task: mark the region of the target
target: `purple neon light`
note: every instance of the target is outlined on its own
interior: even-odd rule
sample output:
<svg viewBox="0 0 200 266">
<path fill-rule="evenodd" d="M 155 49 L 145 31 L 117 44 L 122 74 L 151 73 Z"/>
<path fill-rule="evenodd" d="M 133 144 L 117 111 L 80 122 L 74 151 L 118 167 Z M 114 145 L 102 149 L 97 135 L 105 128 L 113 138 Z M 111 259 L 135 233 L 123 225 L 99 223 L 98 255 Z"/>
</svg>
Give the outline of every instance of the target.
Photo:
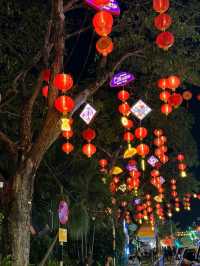
<svg viewBox="0 0 200 266">
<path fill-rule="evenodd" d="M 120 72 L 116 74 L 112 77 L 112 78 L 110 82 L 110 87 L 119 87 L 124 86 L 128 84 L 132 81 L 136 79 L 135 78 L 133 74 L 126 72 Z"/>
<path fill-rule="evenodd" d="M 117 1 L 115 0 L 110 0 L 108 4 L 104 5 L 99 5 L 95 4 L 95 1 L 93 0 L 85 0 L 85 3 L 95 9 L 99 11 L 102 10 L 107 11 L 116 16 L 119 16 L 120 14 L 120 9 Z"/>
</svg>

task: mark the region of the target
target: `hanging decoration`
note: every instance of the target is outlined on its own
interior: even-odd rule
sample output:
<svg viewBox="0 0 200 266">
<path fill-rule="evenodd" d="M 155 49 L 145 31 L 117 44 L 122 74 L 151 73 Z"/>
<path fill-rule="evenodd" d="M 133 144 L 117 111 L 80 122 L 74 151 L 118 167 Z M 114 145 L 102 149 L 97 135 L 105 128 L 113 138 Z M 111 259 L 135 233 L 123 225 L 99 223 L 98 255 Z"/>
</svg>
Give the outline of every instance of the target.
<svg viewBox="0 0 200 266">
<path fill-rule="evenodd" d="M 140 120 L 143 120 L 152 110 L 148 105 L 141 100 L 139 100 L 131 107 L 131 111 L 135 117 L 136 117 Z"/>
<path fill-rule="evenodd" d="M 85 3 L 91 7 L 98 11 L 107 11 L 113 15 L 115 16 L 119 16 L 120 14 L 120 10 L 119 5 L 117 1 L 118 0 L 85 0 Z"/>
<path fill-rule="evenodd" d="M 91 123 L 95 116 L 97 112 L 91 105 L 87 103 L 80 114 L 81 119 L 88 125 Z"/>
<path fill-rule="evenodd" d="M 82 150 L 83 153 L 89 158 L 91 158 L 92 157 L 95 152 L 96 154 L 96 146 L 90 142 L 96 137 L 96 133 L 94 129 L 89 128 L 85 130 L 84 130 L 82 134 L 82 136 L 88 143 L 83 145 Z"/>
<path fill-rule="evenodd" d="M 185 159 L 185 156 L 182 154 L 178 154 L 177 158 L 178 162 L 178 169 L 181 177 L 187 177 L 187 171 L 186 173 L 187 167 L 187 166 L 185 162 L 184 163 Z"/>
</svg>

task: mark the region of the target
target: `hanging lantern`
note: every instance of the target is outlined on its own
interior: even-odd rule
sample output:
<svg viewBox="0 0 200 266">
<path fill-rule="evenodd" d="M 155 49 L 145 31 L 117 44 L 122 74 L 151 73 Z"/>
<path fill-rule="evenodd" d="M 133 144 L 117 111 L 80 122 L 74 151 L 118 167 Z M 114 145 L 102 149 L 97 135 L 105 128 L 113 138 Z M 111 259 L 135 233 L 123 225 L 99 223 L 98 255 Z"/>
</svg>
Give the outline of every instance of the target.
<svg viewBox="0 0 200 266">
<path fill-rule="evenodd" d="M 168 162 L 169 158 L 167 155 L 163 154 L 159 157 L 159 160 L 162 161 L 160 162 L 164 164 Z"/>
<path fill-rule="evenodd" d="M 168 150 L 167 146 L 163 145 L 158 148 L 163 152 L 161 153 L 166 153 Z"/>
<path fill-rule="evenodd" d="M 169 8 L 169 0 L 153 0 L 153 8 L 156 12 L 161 13 L 162 13 L 166 12 Z"/>
<path fill-rule="evenodd" d="M 146 139 L 146 137 L 148 133 L 147 129 L 143 127 L 140 127 L 134 130 L 136 131 L 134 133 L 136 137 L 137 138 L 141 140 L 143 140 L 145 137 Z"/>
<path fill-rule="evenodd" d="M 49 82 L 50 78 L 50 73 L 51 75 L 50 70 L 51 69 L 46 69 L 42 71 L 42 79 L 47 82 Z"/>
<path fill-rule="evenodd" d="M 140 156 L 145 157 L 147 154 L 148 156 L 148 154 L 150 150 L 148 145 L 144 144 L 139 144 L 136 148 L 137 152 Z"/>
<path fill-rule="evenodd" d="M 169 81 L 165 78 L 161 78 L 163 79 L 159 79 L 157 83 L 158 88 L 159 88 L 163 90 L 165 90 L 167 87 L 167 81 Z"/>
<path fill-rule="evenodd" d="M 123 101 L 124 102 L 128 100 L 130 96 L 129 92 L 125 90 L 120 90 L 122 91 L 119 91 L 117 96 L 119 100 Z"/>
<path fill-rule="evenodd" d="M 199 102 L 200 100 L 200 95 L 199 93 L 196 97 Z"/>
<path fill-rule="evenodd" d="M 62 133 L 63 137 L 67 138 L 68 139 L 72 137 L 73 135 L 73 131 L 71 130 L 67 130 L 69 131 L 63 131 Z"/>
<path fill-rule="evenodd" d="M 158 147 L 157 149 L 155 149 L 154 153 L 159 159 L 160 157 L 160 155 L 161 157 L 163 153 L 162 150 L 161 151 Z"/>
<path fill-rule="evenodd" d="M 116 186 L 114 182 L 111 182 L 109 186 L 109 189 L 111 193 L 115 193 L 116 191 Z"/>
<path fill-rule="evenodd" d="M 73 110 L 74 106 L 75 105 L 73 100 L 72 98 L 68 96 L 63 95 L 61 96 L 56 99 L 54 104 L 56 109 L 60 112 L 65 114 L 71 112 Z"/>
<path fill-rule="evenodd" d="M 126 103 L 121 103 L 123 104 L 119 105 L 118 110 L 122 115 L 127 116 L 130 114 L 130 109 L 131 109 L 128 103 L 124 102 Z"/>
<path fill-rule="evenodd" d="M 178 93 L 175 93 L 169 97 L 168 100 L 168 104 L 170 104 L 170 105 L 175 107 L 176 108 L 181 105 L 183 100 L 182 95 Z"/>
<path fill-rule="evenodd" d="M 175 179 L 171 179 L 170 183 L 171 181 L 171 184 L 176 184 L 176 180 Z"/>
<path fill-rule="evenodd" d="M 134 135 L 130 132 L 125 132 L 123 138 L 123 139 L 129 143 L 133 141 L 134 139 Z"/>
<path fill-rule="evenodd" d="M 171 95 L 168 91 L 164 91 L 162 92 L 161 92 L 159 96 L 161 101 L 164 101 L 166 103 L 170 97 Z"/>
<path fill-rule="evenodd" d="M 93 153 L 94 155 L 96 151 L 96 149 L 95 145 L 94 145 L 90 143 L 86 144 L 84 144 L 82 148 L 82 152 L 89 158 L 92 157 Z"/>
<path fill-rule="evenodd" d="M 113 50 L 113 43 L 111 38 L 107 37 L 102 37 L 97 41 L 96 46 L 96 48 L 98 52 L 104 56 L 106 56 L 112 52 Z"/>
<path fill-rule="evenodd" d="M 82 134 L 83 138 L 89 142 L 90 142 L 96 137 L 96 133 L 95 130 L 94 130 L 90 128 L 89 128 L 85 130 L 84 130 Z"/>
<path fill-rule="evenodd" d="M 161 31 L 164 31 L 170 27 L 172 23 L 172 19 L 171 16 L 165 13 L 164 13 L 162 14 L 161 14 L 155 17 L 154 20 L 154 24 L 157 29 Z"/>
<path fill-rule="evenodd" d="M 187 101 L 191 100 L 192 98 L 192 93 L 188 90 L 186 91 L 184 91 L 182 95 L 183 99 Z"/>
<path fill-rule="evenodd" d="M 175 197 L 173 198 L 177 197 L 178 194 L 175 190 L 171 192 L 172 197 Z"/>
<path fill-rule="evenodd" d="M 186 157 L 182 154 L 178 154 L 177 159 L 179 161 L 183 161 L 185 158 Z"/>
<path fill-rule="evenodd" d="M 120 180 L 121 179 L 117 176 L 113 177 L 113 182 L 116 184 L 118 184 Z"/>
<path fill-rule="evenodd" d="M 181 171 L 185 171 L 187 167 L 185 163 L 179 163 L 178 165 L 178 169 Z"/>
<path fill-rule="evenodd" d="M 168 142 L 167 141 L 166 135 L 165 137 L 164 135 L 160 137 L 160 140 L 164 143 Z"/>
<path fill-rule="evenodd" d="M 150 174 L 151 174 L 152 177 L 156 177 L 160 175 L 160 174 L 159 170 L 155 169 L 153 169 Z"/>
<path fill-rule="evenodd" d="M 67 154 L 68 154 L 73 151 L 74 147 L 71 143 L 67 142 L 62 145 L 62 150 Z"/>
<path fill-rule="evenodd" d="M 175 40 L 174 35 L 170 32 L 163 32 L 159 34 L 156 39 L 156 43 L 158 47 L 162 49 L 167 50 L 173 45 Z"/>
<path fill-rule="evenodd" d="M 164 141 L 159 137 L 157 138 L 155 138 L 154 141 L 154 145 L 158 147 L 159 147 L 163 145 L 164 145 Z"/>
<path fill-rule="evenodd" d="M 128 130 L 130 130 L 134 125 L 133 121 L 129 119 L 126 118 L 128 117 L 122 117 L 121 120 L 122 126 Z"/>
<path fill-rule="evenodd" d="M 108 161 L 105 159 L 100 159 L 99 162 L 99 166 L 103 168 L 106 168 L 107 164 L 108 166 Z"/>
<path fill-rule="evenodd" d="M 181 82 L 179 77 L 174 75 L 170 76 L 168 78 L 168 88 L 174 91 L 175 90 L 180 86 Z"/>
<path fill-rule="evenodd" d="M 112 30 L 113 22 L 113 18 L 111 14 L 109 12 L 105 11 L 98 11 L 93 18 L 93 25 L 96 33 L 101 36 L 105 36 L 104 37 L 110 34 Z"/>
<path fill-rule="evenodd" d="M 73 79 L 71 75 L 69 74 L 59 73 L 61 74 L 56 74 L 54 80 L 54 82 L 53 83 L 56 88 L 64 92 L 68 91 L 69 90 L 73 87 Z"/>
<path fill-rule="evenodd" d="M 161 107 L 161 112 L 167 116 L 168 115 L 172 112 L 172 106 L 169 104 L 163 104 Z"/>
<path fill-rule="evenodd" d="M 42 90 L 42 95 L 47 98 L 48 96 L 48 86 L 47 85 L 43 87 Z"/>
<path fill-rule="evenodd" d="M 68 118 L 64 116 L 62 117 L 61 117 L 60 121 L 61 127 L 61 131 L 71 131 L 72 129 L 73 120 L 72 118 Z"/>
</svg>

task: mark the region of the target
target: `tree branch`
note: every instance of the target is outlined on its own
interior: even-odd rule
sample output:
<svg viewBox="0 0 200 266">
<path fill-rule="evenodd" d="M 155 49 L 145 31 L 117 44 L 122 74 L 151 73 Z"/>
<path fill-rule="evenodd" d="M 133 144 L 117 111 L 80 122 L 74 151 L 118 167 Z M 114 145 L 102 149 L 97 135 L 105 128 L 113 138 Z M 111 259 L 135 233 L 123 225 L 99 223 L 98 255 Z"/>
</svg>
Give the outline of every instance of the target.
<svg viewBox="0 0 200 266">
<path fill-rule="evenodd" d="M 91 29 L 93 27 L 89 26 L 87 27 L 86 27 L 72 33 L 66 34 L 65 36 L 65 40 L 67 40 L 75 36 L 87 31 Z"/>
<path fill-rule="evenodd" d="M 65 6 L 64 4 L 63 11 L 65 13 L 71 10 L 75 4 L 79 2 L 81 0 L 73 0 L 69 1 Z"/>
<path fill-rule="evenodd" d="M 4 143 L 7 150 L 10 154 L 16 156 L 17 154 L 17 146 L 6 134 L 1 131 L 0 132 L 0 141 Z"/>
</svg>

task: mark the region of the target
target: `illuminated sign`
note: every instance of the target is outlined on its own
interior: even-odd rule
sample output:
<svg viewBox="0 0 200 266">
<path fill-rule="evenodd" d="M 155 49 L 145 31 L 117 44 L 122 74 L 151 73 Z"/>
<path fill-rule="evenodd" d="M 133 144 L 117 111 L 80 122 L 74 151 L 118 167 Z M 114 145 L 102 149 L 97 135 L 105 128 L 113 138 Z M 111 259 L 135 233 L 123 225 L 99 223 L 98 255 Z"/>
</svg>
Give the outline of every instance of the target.
<svg viewBox="0 0 200 266">
<path fill-rule="evenodd" d="M 135 80 L 135 76 L 134 78 L 133 74 L 126 72 L 120 72 L 118 73 L 113 76 L 111 81 L 110 82 L 110 87 L 119 87 L 124 86 L 128 84 L 132 81 Z"/>
<path fill-rule="evenodd" d="M 101 5 L 97 4 L 95 0 L 85 0 L 85 3 L 95 9 L 99 11 L 102 10 L 110 12 L 112 15 L 119 16 L 120 14 L 120 9 L 118 4 L 116 0 L 110 0 L 107 4 L 103 5 Z"/>
</svg>

